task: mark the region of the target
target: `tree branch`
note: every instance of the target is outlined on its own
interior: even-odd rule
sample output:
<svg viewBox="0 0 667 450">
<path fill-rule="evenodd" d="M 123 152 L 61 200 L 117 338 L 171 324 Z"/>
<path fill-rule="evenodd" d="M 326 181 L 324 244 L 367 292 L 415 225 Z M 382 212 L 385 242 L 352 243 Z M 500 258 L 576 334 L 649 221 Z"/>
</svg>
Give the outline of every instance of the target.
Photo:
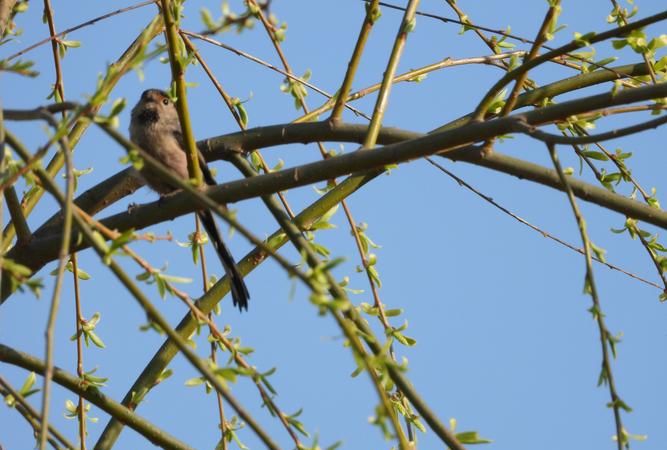
<svg viewBox="0 0 667 450">
<path fill-rule="evenodd" d="M 127 408 L 101 393 L 98 388 L 82 384 L 80 379 L 55 366 L 52 380 L 72 392 L 85 398 L 93 404 L 130 427 L 145 437 L 150 441 L 165 448 L 190 450 L 191 448 L 166 432 L 156 427 L 146 420 L 131 411 Z M 16 350 L 0 343 L 0 361 L 9 364 L 37 373 L 43 373 L 46 365 L 43 361 L 31 355 Z"/>
<path fill-rule="evenodd" d="M 255 177 L 221 184 L 207 191 L 216 202 L 228 203 L 249 199 L 279 191 L 320 182 L 344 175 L 379 170 L 390 164 L 405 162 L 425 156 L 436 154 L 457 161 L 467 162 L 533 181 L 559 190 L 563 189 L 555 171 L 526 161 L 496 153 L 486 156 L 469 144 L 517 130 L 517 122 L 522 121 L 532 126 L 548 123 L 582 112 L 667 96 L 667 82 L 614 93 L 600 94 L 485 122 L 473 122 L 452 130 L 425 135 L 390 129 L 380 135 L 387 144 L 370 152 L 360 151 Z M 350 125 L 337 125 L 322 122 L 264 127 L 201 141 L 200 147 L 208 159 L 220 158 L 230 151 L 240 151 L 290 143 L 334 140 L 362 142 L 366 132 L 366 126 Z M 110 229 L 125 230 L 132 228 L 139 229 L 195 211 L 196 207 L 185 193 L 178 193 L 166 199 L 134 208 L 131 213 L 121 213 L 107 218 L 101 222 Z M 634 218 L 667 229 L 667 212 L 652 207 L 573 178 L 570 183 L 575 195 L 582 199 Z M 28 245 L 14 247 L 7 256 L 35 271 L 54 258 L 60 231 L 53 231 L 36 236 Z M 75 249 L 86 248 L 87 244 L 80 242 Z M 2 299 L 10 294 L 3 288 Z M 6 141 L 12 146 L 11 134 Z"/>
</svg>

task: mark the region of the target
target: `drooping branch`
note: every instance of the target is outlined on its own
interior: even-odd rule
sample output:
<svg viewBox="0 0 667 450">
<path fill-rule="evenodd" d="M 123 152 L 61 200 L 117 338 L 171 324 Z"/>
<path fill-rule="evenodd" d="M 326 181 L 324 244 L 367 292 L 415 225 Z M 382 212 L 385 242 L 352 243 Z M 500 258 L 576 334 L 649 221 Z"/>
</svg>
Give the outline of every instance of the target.
<svg viewBox="0 0 667 450">
<path fill-rule="evenodd" d="M 380 169 L 390 164 L 401 163 L 436 153 L 453 160 L 467 162 L 533 181 L 557 189 L 563 189 L 555 171 L 532 163 L 497 153 L 485 156 L 469 145 L 493 137 L 522 130 L 522 123 L 537 126 L 586 111 L 667 96 L 667 84 L 659 84 L 615 93 L 601 94 L 490 121 L 473 123 L 451 130 L 422 136 L 394 129 L 387 130 L 380 135 L 386 145 L 371 152 L 356 152 L 247 179 L 225 183 L 209 190 L 210 197 L 219 202 L 226 203 L 249 199 L 279 191 L 320 182 L 344 175 Z M 362 142 L 366 131 L 366 126 L 335 124 L 323 122 L 264 127 L 202 141 L 199 146 L 209 159 L 221 158 L 227 152 L 266 147 L 289 143 L 335 140 L 342 141 Z M 117 214 L 102 221 L 106 227 L 119 230 L 139 229 L 192 212 L 195 208 L 186 195 L 177 194 L 167 199 L 133 208 L 132 213 Z M 660 210 L 579 180 L 572 179 L 570 184 L 577 197 L 637 219 L 667 229 L 667 212 Z M 15 247 L 7 256 L 35 270 L 54 259 L 60 232 L 51 227 L 49 233 L 35 233 L 35 237 L 28 245 Z M 86 244 L 80 243 L 76 249 L 85 248 Z M 3 291 L 3 299 L 10 294 Z"/>
<path fill-rule="evenodd" d="M 239 134 L 232 134 L 201 141 L 197 144 L 209 161 L 227 158 L 230 149 L 250 150 L 257 148 L 300 142 L 325 141 L 354 142 L 361 143 L 357 137 L 360 129 L 365 127 L 339 123 L 333 127 L 323 123 L 313 124 L 307 127 L 286 129 L 283 125 L 255 128 Z M 540 87 L 523 94 L 517 100 L 516 108 L 538 103 L 547 98 L 551 98 L 570 91 L 603 83 L 627 76 L 640 76 L 649 73 L 645 63 L 612 67 L 610 71 L 598 71 L 581 74 Z M 124 197 L 130 194 L 143 185 L 143 181 L 135 170 L 128 168 L 112 176 L 80 195 L 75 202 L 80 208 L 91 214 L 95 214 Z M 33 120 L 40 117 L 44 109 L 53 114 L 71 109 L 76 109 L 77 104 L 67 103 L 59 103 L 32 110 L 6 110 L 5 114 L 12 120 Z M 398 129 L 382 128 L 377 142 L 384 145 L 403 141 L 421 136 L 421 134 Z M 469 119 L 471 115 L 466 115 L 434 131 L 443 131 L 461 126 Z M 55 215 L 41 226 L 36 232 L 38 236 L 52 225 L 57 225 L 59 215 Z"/>
<path fill-rule="evenodd" d="M 87 111 L 92 114 L 98 111 L 112 90 L 122 77 L 132 69 L 143 50 L 159 32 L 162 26 L 161 16 L 158 15 L 153 19 L 118 59 L 112 64 L 108 66 L 105 77 L 93 97 Z M 68 137 L 70 148 L 74 149 L 89 126 L 90 121 L 79 121 L 69 132 Z M 47 166 L 47 170 L 51 177 L 55 176 L 62 168 L 64 164 L 64 158 L 62 153 L 57 153 Z M 29 215 L 42 197 L 44 191 L 38 190 L 25 199 L 24 214 Z M 2 249 L 6 249 L 13 239 L 15 232 L 13 224 L 9 223 L 5 229 L 3 235 Z"/>
<path fill-rule="evenodd" d="M 83 397 L 91 403 L 113 416 L 145 437 L 150 441 L 165 448 L 182 449 L 186 450 L 191 448 L 166 432 L 156 427 L 127 408 L 104 395 L 98 388 L 82 384 L 80 379 L 55 366 L 52 380 L 72 392 Z M 37 373 L 43 373 L 45 366 L 44 362 L 35 357 L 0 344 L 0 361 L 9 364 Z"/>
</svg>

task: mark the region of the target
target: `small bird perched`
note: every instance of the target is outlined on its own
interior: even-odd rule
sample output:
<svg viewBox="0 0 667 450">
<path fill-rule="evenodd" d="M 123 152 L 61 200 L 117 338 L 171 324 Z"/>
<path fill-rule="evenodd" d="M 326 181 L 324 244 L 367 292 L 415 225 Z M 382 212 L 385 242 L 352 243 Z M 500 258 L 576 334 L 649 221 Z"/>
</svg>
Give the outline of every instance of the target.
<svg viewBox="0 0 667 450">
<path fill-rule="evenodd" d="M 165 92 L 157 89 L 150 89 L 143 92 L 139 101 L 131 112 L 130 137 L 133 142 L 159 161 L 181 179 L 189 179 L 188 167 L 182 132 L 176 108 Z M 196 212 L 210 238 L 230 281 L 233 303 L 242 311 L 248 307 L 249 294 L 243 278 L 230 252 L 224 243 L 211 211 L 205 210 Z M 148 185 L 162 196 L 178 189 L 145 168 L 140 172 Z M 215 185 L 216 183 L 201 153 L 199 153 L 199 164 L 207 185 Z"/>
</svg>

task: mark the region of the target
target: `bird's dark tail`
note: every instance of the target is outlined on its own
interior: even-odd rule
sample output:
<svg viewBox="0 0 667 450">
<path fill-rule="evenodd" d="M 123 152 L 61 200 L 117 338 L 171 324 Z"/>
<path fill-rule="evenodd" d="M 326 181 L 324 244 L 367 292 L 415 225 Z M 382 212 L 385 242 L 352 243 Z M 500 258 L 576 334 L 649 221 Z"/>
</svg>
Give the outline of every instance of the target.
<svg viewBox="0 0 667 450">
<path fill-rule="evenodd" d="M 231 292 L 234 305 L 239 307 L 239 311 L 247 310 L 248 306 L 249 294 L 243 278 L 229 250 L 224 243 L 219 230 L 211 212 L 209 211 L 199 211 L 197 214 L 209 237 L 219 257 L 225 271 L 230 280 Z"/>
</svg>

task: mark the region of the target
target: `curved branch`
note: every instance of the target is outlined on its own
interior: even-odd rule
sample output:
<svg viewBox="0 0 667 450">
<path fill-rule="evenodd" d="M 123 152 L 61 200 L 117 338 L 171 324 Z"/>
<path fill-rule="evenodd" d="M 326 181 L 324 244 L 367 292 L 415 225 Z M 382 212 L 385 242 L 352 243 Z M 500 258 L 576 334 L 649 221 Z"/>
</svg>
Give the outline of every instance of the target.
<svg viewBox="0 0 667 450">
<path fill-rule="evenodd" d="M 667 123 L 667 115 L 627 127 L 612 130 L 594 135 L 570 136 L 557 135 L 545 132 L 528 125 L 524 123 L 518 122 L 518 130 L 538 140 L 551 144 L 581 145 L 604 141 L 634 134 L 651 129 L 654 129 L 666 123 Z"/>
<path fill-rule="evenodd" d="M 183 443 L 115 401 L 101 393 L 96 387 L 83 385 L 80 379 L 55 366 L 52 379 L 57 383 L 75 394 L 79 395 L 139 433 L 155 444 L 166 448 L 181 449 L 188 450 L 192 448 Z M 0 343 L 0 361 L 38 373 L 44 373 L 45 363 L 41 360 L 26 353 L 20 352 Z"/>
<path fill-rule="evenodd" d="M 646 75 L 649 71 L 645 63 L 637 63 L 628 65 L 613 67 L 608 71 L 597 71 L 581 74 L 534 89 L 519 96 L 515 109 L 537 103 L 546 98 L 550 98 L 571 91 L 626 77 Z M 144 183 L 141 177 L 131 167 L 116 174 L 86 191 L 75 200 L 75 204 L 89 214 L 95 214 L 141 187 Z M 209 161 L 220 159 L 228 160 L 229 148 L 250 150 L 254 148 L 248 144 L 245 139 L 256 139 L 257 147 L 262 147 L 299 142 L 311 142 L 306 140 L 290 140 L 280 141 L 281 133 L 285 128 L 281 125 L 275 128 L 257 128 L 249 130 L 240 136 L 236 134 L 200 141 L 198 145 Z M 358 131 L 347 124 L 338 124 L 333 128 L 321 122 L 307 129 L 305 134 L 313 136 L 313 141 L 324 140 L 362 143 L 356 138 Z M 421 134 L 398 129 L 382 128 L 377 142 L 383 145 L 399 142 L 421 136 Z M 45 109 L 52 113 L 59 112 L 66 103 L 59 103 L 32 110 L 5 110 L 7 119 L 16 120 L 31 120 L 35 118 L 35 113 Z M 444 131 L 464 124 L 472 115 L 468 114 L 433 131 Z M 56 213 L 34 233 L 38 235 L 47 228 L 58 223 Z M 71 104 L 68 109 L 76 108 L 77 104 Z M 399 81 L 401 75 L 393 81 Z"/>
<path fill-rule="evenodd" d="M 594 33 L 584 36 L 580 39 L 576 39 L 567 44 L 552 50 L 529 61 L 509 72 L 491 87 L 480 102 L 473 115 L 474 119 L 482 119 L 488 109 L 488 106 L 498 92 L 510 82 L 535 67 L 554 58 L 573 51 L 579 48 L 603 41 L 611 38 L 624 35 L 632 31 L 657 22 L 667 19 L 667 11 L 663 11 L 659 13 L 631 23 L 627 25 L 609 30 L 598 34 Z"/>
<path fill-rule="evenodd" d="M 371 151 L 359 151 L 255 177 L 221 184 L 207 191 L 213 200 L 223 203 L 231 203 L 323 181 L 349 174 L 380 170 L 390 164 L 400 163 L 435 154 L 457 161 L 463 161 L 529 180 L 560 190 L 562 186 L 555 171 L 526 161 L 497 153 L 485 155 L 469 144 L 516 131 L 518 120 L 533 126 L 548 123 L 582 112 L 667 96 L 667 82 L 614 93 L 600 94 L 486 122 L 474 122 L 452 130 L 425 135 L 389 129 L 381 134 L 382 140 L 389 144 Z M 363 142 L 367 127 L 356 125 L 336 125 L 326 122 L 264 127 L 201 141 L 200 147 L 209 159 L 224 157 L 230 151 L 241 151 L 289 143 L 333 140 Z M 192 212 L 196 207 L 186 194 L 178 193 L 166 199 L 136 207 L 129 213 L 120 213 L 105 219 L 101 222 L 109 228 L 122 231 L 131 228 L 139 229 Z M 645 222 L 667 229 L 667 212 L 652 207 L 573 178 L 570 183 L 575 195 L 582 199 Z M 37 234 L 28 245 L 15 246 L 7 256 L 35 271 L 55 258 L 60 230 Z M 75 249 L 85 249 L 87 244 L 80 242 Z M 2 298 L 6 298 L 10 293 L 3 289 Z"/>
</svg>

